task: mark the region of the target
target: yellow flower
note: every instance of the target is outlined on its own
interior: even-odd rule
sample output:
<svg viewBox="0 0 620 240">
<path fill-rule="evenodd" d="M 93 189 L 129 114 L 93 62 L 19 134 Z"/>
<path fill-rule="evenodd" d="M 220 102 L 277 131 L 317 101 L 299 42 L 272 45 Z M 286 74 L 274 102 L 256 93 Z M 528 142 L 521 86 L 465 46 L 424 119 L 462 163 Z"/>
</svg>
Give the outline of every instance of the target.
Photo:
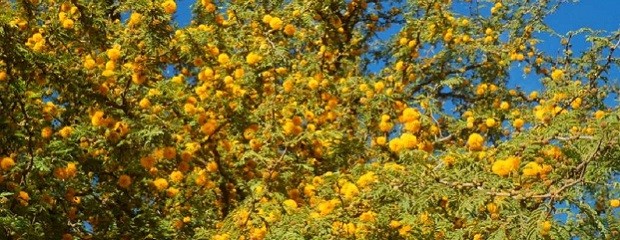
<svg viewBox="0 0 620 240">
<path fill-rule="evenodd" d="M 173 197 L 177 195 L 179 191 L 179 189 L 172 187 L 171 187 L 166 190 L 166 195 L 169 197 Z"/>
<path fill-rule="evenodd" d="M 75 176 L 77 173 L 77 167 L 75 163 L 68 163 L 64 170 L 66 174 L 67 177 L 70 178 L 75 177 Z"/>
<path fill-rule="evenodd" d="M 613 199 L 611 200 L 610 201 L 610 206 L 614 208 L 616 208 L 620 207 L 620 199 Z"/>
<path fill-rule="evenodd" d="M 495 119 L 491 118 L 487 118 L 485 122 L 486 126 L 490 128 L 491 128 L 495 127 L 497 123 L 496 123 Z"/>
<path fill-rule="evenodd" d="M 202 125 L 201 130 L 203 133 L 210 136 L 211 135 L 216 132 L 217 126 L 217 121 L 213 119 L 210 120 L 209 120 L 204 124 Z"/>
<path fill-rule="evenodd" d="M 560 80 L 564 78 L 564 73 L 563 71 L 559 69 L 554 69 L 556 70 L 553 70 L 551 74 L 551 78 L 555 81 Z"/>
<path fill-rule="evenodd" d="M 402 142 L 404 147 L 408 149 L 413 149 L 417 147 L 418 143 L 417 137 L 410 133 L 403 133 L 400 138 Z"/>
<path fill-rule="evenodd" d="M 0 168 L 5 171 L 10 169 L 11 168 L 15 165 L 15 161 L 10 157 L 5 157 L 0 160 Z"/>
<path fill-rule="evenodd" d="M 350 182 L 345 182 L 347 183 L 344 183 L 340 190 L 340 192 L 344 197 L 346 200 L 350 200 L 359 194 L 359 190 L 357 186 L 354 184 Z"/>
<path fill-rule="evenodd" d="M 549 230 L 550 231 L 552 227 L 552 222 L 550 221 L 545 221 L 541 223 L 541 233 L 544 235 L 548 234 Z"/>
<path fill-rule="evenodd" d="M 108 57 L 111 61 L 115 61 L 119 59 L 121 55 L 120 49 L 120 45 L 116 45 L 112 48 L 107 50 L 106 53 Z M 113 69 L 108 69 L 111 70 Z"/>
<path fill-rule="evenodd" d="M 164 10 L 164 12 L 168 14 L 172 14 L 175 12 L 176 12 L 177 7 L 176 4 L 174 0 L 167 0 L 161 4 L 161 6 Z"/>
<path fill-rule="evenodd" d="M 289 210 L 293 210 L 297 209 L 298 205 L 297 205 L 296 201 L 295 201 L 291 199 L 286 199 L 288 200 L 283 201 L 283 204 L 287 211 Z"/>
<path fill-rule="evenodd" d="M 519 157 L 513 156 L 511 156 L 507 158 L 506 161 L 511 164 L 512 171 L 513 170 L 517 170 L 518 169 L 521 162 L 521 159 Z"/>
<path fill-rule="evenodd" d="M 50 127 L 46 127 L 42 129 L 41 133 L 41 137 L 46 138 L 50 138 L 52 136 L 53 132 L 52 128 Z"/>
<path fill-rule="evenodd" d="M 495 161 L 492 166 L 492 172 L 500 176 L 507 176 L 512 170 L 512 166 L 508 161 L 504 160 L 497 160 L 499 161 Z"/>
<path fill-rule="evenodd" d="M 74 21 L 71 19 L 64 19 L 62 22 L 62 24 L 63 28 L 68 29 L 69 29 L 73 28 L 74 24 Z"/>
<path fill-rule="evenodd" d="M 404 142 L 399 138 L 395 138 L 389 141 L 389 149 L 393 152 L 397 153 L 401 151 L 404 147 Z"/>
<path fill-rule="evenodd" d="M 534 162 L 530 162 L 524 166 L 523 171 L 523 175 L 526 176 L 538 176 L 542 171 L 542 166 L 538 163 Z"/>
<path fill-rule="evenodd" d="M 64 138 L 66 138 L 70 137 L 73 131 L 73 128 L 68 126 L 63 127 L 60 131 L 59 129 L 59 132 L 60 136 Z"/>
<path fill-rule="evenodd" d="M 369 211 L 362 213 L 359 217 L 360 221 L 365 222 L 374 222 L 376 219 L 376 215 L 375 213 L 371 211 Z"/>
<path fill-rule="evenodd" d="M 218 63 L 222 64 L 220 65 L 224 65 L 228 63 L 229 63 L 230 59 L 230 58 L 226 53 L 223 53 L 219 54 L 217 59 Z"/>
<path fill-rule="evenodd" d="M 282 27 L 283 22 L 280 18 L 276 17 L 274 17 L 269 20 L 269 26 L 274 30 L 280 30 Z"/>
<path fill-rule="evenodd" d="M 263 23 L 268 24 L 271 20 L 273 17 L 271 15 L 267 14 L 263 16 L 262 21 Z"/>
<path fill-rule="evenodd" d="M 596 111 L 594 115 L 596 119 L 601 119 L 605 116 L 605 112 L 601 110 L 597 110 L 599 111 Z"/>
<path fill-rule="evenodd" d="M 287 35 L 289 36 L 293 36 L 295 34 L 296 30 L 296 29 L 293 25 L 289 24 L 287 24 L 284 28 L 283 32 Z"/>
<path fill-rule="evenodd" d="M 521 129 L 524 125 L 525 121 L 523 119 L 519 118 L 518 118 L 516 119 L 515 119 L 513 123 L 513 127 L 515 127 L 515 129 Z"/>
<path fill-rule="evenodd" d="M 212 239 L 213 240 L 229 240 L 230 236 L 229 234 L 217 234 L 219 235 L 214 235 Z"/>
<path fill-rule="evenodd" d="M 488 211 L 490 213 L 497 213 L 499 209 L 497 205 L 498 204 L 496 204 L 492 202 L 491 202 L 486 205 L 487 212 Z"/>
<path fill-rule="evenodd" d="M 391 220 L 389 224 L 390 228 L 394 228 L 393 229 L 400 227 L 402 225 L 400 221 L 396 220 Z"/>
<path fill-rule="evenodd" d="M 182 181 L 184 177 L 183 173 L 179 171 L 174 171 L 170 174 L 170 178 L 172 182 L 178 183 Z"/>
<path fill-rule="evenodd" d="M 147 157 L 142 157 L 140 160 L 140 164 L 147 170 L 153 167 L 155 163 L 156 159 L 154 157 L 150 156 L 145 156 Z"/>
<path fill-rule="evenodd" d="M 571 103 L 571 107 L 574 109 L 579 109 L 582 103 L 582 99 L 578 97 L 579 98 L 574 99 Z"/>
<path fill-rule="evenodd" d="M 127 25 L 131 27 L 139 24 L 141 21 L 143 17 L 143 15 L 135 12 L 131 14 L 127 23 Z"/>
<path fill-rule="evenodd" d="M 145 109 L 151 106 L 151 103 L 149 99 L 147 98 L 143 98 L 139 103 L 139 107 L 143 109 Z"/>
<path fill-rule="evenodd" d="M 413 228 L 409 225 L 405 225 L 403 226 L 398 230 L 399 234 L 399 235 L 403 236 L 407 236 L 408 234 L 412 229 Z"/>
<path fill-rule="evenodd" d="M 7 79 L 7 75 L 6 71 L 2 70 L 0 70 L 0 81 L 5 81 Z"/>
<path fill-rule="evenodd" d="M 469 137 L 467 142 L 467 146 L 468 144 L 470 150 L 475 151 L 479 151 L 483 149 L 484 145 L 484 139 L 480 134 L 476 133 L 472 133 Z"/>
<path fill-rule="evenodd" d="M 20 191 L 18 195 L 18 197 L 19 199 L 24 201 L 26 202 L 30 200 L 29 194 L 28 193 L 24 191 Z"/>
<path fill-rule="evenodd" d="M 246 56 L 246 60 L 247 64 L 251 65 L 255 65 L 256 64 L 262 60 L 262 57 L 258 54 L 251 52 Z"/>
<path fill-rule="evenodd" d="M 168 188 L 168 183 L 166 179 L 161 178 L 157 178 L 153 183 L 157 190 L 162 191 Z"/>
<path fill-rule="evenodd" d="M 171 160 L 175 158 L 176 158 L 176 148 L 174 147 L 166 147 L 164 148 L 163 149 L 163 157 L 167 159 Z"/>
<path fill-rule="evenodd" d="M 379 124 L 379 129 L 383 132 L 388 132 L 393 128 L 393 124 L 388 121 L 384 121 L 382 120 Z"/>
<path fill-rule="evenodd" d="M 120 176 L 118 180 L 118 185 L 122 188 L 128 188 L 131 184 L 132 182 L 131 177 L 125 174 L 124 174 Z"/>
<path fill-rule="evenodd" d="M 377 181 L 377 177 L 374 172 L 370 171 L 359 177 L 358 182 L 357 180 L 356 184 L 363 188 L 364 187 L 368 186 L 368 185 Z"/>
<path fill-rule="evenodd" d="M 307 85 L 310 89 L 315 90 L 319 87 L 319 81 L 315 79 L 310 79 L 312 80 L 309 80 Z"/>
<path fill-rule="evenodd" d="M 265 226 L 264 226 L 260 228 L 252 228 L 250 232 L 250 239 L 255 240 L 259 240 L 264 239 L 266 234 L 267 234 L 267 230 Z"/>
<path fill-rule="evenodd" d="M 498 175 L 503 177 L 506 176 L 512 172 L 512 171 L 517 170 L 520 164 L 520 158 L 512 156 L 504 160 L 499 160 L 494 162 L 492 166 L 492 172 Z"/>
<path fill-rule="evenodd" d="M 376 141 L 377 144 L 382 146 L 386 144 L 387 142 L 387 141 L 386 137 L 382 136 L 381 137 L 377 137 L 375 141 Z"/>
<path fill-rule="evenodd" d="M 113 130 L 121 136 L 122 136 L 126 135 L 129 131 L 130 130 L 128 124 L 124 122 L 120 121 L 114 125 L 114 126 Z"/>
<path fill-rule="evenodd" d="M 107 121 L 104 117 L 104 112 L 102 111 L 97 111 L 92 115 L 91 120 L 91 124 L 96 127 L 98 126 L 102 126 L 107 125 Z"/>
<path fill-rule="evenodd" d="M 303 191 L 305 196 L 310 197 L 314 196 L 315 194 L 316 188 L 315 186 L 311 184 L 307 184 L 306 186 L 305 184 Z"/>
<path fill-rule="evenodd" d="M 442 158 L 442 162 L 446 165 L 449 166 L 453 165 L 456 161 L 456 159 L 452 156 L 444 156 L 446 157 Z"/>
<path fill-rule="evenodd" d="M 414 120 L 419 120 L 420 116 L 420 114 L 418 110 L 413 108 L 405 108 L 407 109 L 403 110 L 402 116 L 399 120 L 404 123 L 409 122 L 416 121 Z"/>
<path fill-rule="evenodd" d="M 317 210 L 318 210 L 320 215 L 323 216 L 327 215 L 333 211 L 339 202 L 338 201 L 338 200 L 333 199 L 331 200 L 322 202 L 317 205 Z"/>
</svg>

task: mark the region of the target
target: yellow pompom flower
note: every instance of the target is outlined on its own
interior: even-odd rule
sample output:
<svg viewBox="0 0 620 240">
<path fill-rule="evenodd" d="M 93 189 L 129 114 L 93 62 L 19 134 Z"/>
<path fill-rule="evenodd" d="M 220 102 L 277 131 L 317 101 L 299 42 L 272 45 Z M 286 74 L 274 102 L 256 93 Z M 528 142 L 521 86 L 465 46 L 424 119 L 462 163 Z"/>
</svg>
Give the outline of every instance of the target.
<svg viewBox="0 0 620 240">
<path fill-rule="evenodd" d="M 174 171 L 170 174 L 170 178 L 172 182 L 177 183 L 181 182 L 183 180 L 184 176 L 182 172 L 180 171 Z"/>
<path fill-rule="evenodd" d="M 596 111 L 594 115 L 596 119 L 601 119 L 605 116 L 605 112 L 601 110 L 597 110 L 599 111 Z"/>
<path fill-rule="evenodd" d="M 510 108 L 510 103 L 506 102 L 507 101 L 502 101 L 500 104 L 500 109 L 505 110 L 511 109 Z"/>
<path fill-rule="evenodd" d="M 375 141 L 376 143 L 377 144 L 381 146 L 385 145 L 387 142 L 387 141 L 386 137 L 382 136 L 381 137 L 377 137 Z"/>
<path fill-rule="evenodd" d="M 151 103 L 149 99 L 147 98 L 143 98 L 139 103 L 139 107 L 143 109 L 149 108 L 151 105 Z"/>
<path fill-rule="evenodd" d="M 467 146 L 468 144 L 470 150 L 475 151 L 479 151 L 483 149 L 484 145 L 484 139 L 480 134 L 476 133 L 472 133 L 469 137 L 467 142 Z"/>
<path fill-rule="evenodd" d="M 331 200 L 322 202 L 317 205 L 317 210 L 318 210 L 320 215 L 323 216 L 327 215 L 333 211 L 340 201 L 333 199 Z"/>
<path fill-rule="evenodd" d="M 162 178 L 157 178 L 157 179 L 153 181 L 154 186 L 155 186 L 158 191 L 162 191 L 169 187 L 167 186 L 169 185 L 167 180 Z"/>
<path fill-rule="evenodd" d="M 226 53 L 223 53 L 219 54 L 217 59 L 218 63 L 222 64 L 220 65 L 225 65 L 230 62 L 230 58 Z"/>
<path fill-rule="evenodd" d="M 354 184 L 350 182 L 345 182 L 342 186 L 340 190 L 340 192 L 344 197 L 346 200 L 350 200 L 359 194 L 359 190 L 357 186 Z"/>
<path fill-rule="evenodd" d="M 283 22 L 280 18 L 276 17 L 274 17 L 269 20 L 269 25 L 271 29 L 276 30 L 280 30 L 282 27 Z"/>
<path fill-rule="evenodd" d="M 495 127 L 497 123 L 496 123 L 495 119 L 491 118 L 487 118 L 485 122 L 486 126 L 490 128 L 491 128 Z"/>
<path fill-rule="evenodd" d="M 283 201 L 283 204 L 286 210 L 289 211 L 297 209 L 298 205 L 295 200 L 290 199 L 286 199 L 288 200 Z"/>
<path fill-rule="evenodd" d="M 393 152 L 397 153 L 401 151 L 404 147 L 404 145 L 403 141 L 399 138 L 395 138 L 391 140 L 390 140 L 388 145 L 390 150 Z"/>
<path fill-rule="evenodd" d="M 541 173 L 542 171 L 542 167 L 539 163 L 535 162 L 530 162 L 524 166 L 523 171 L 523 175 L 526 176 L 534 177 Z"/>
<path fill-rule="evenodd" d="M 173 197 L 177 195 L 180 190 L 176 188 L 172 187 L 171 187 L 166 190 L 166 195 L 169 197 Z"/>
<path fill-rule="evenodd" d="M 404 147 L 408 149 L 413 149 L 417 147 L 418 143 L 417 137 L 414 135 L 410 133 L 403 133 L 400 137 Z"/>
<path fill-rule="evenodd" d="M 168 14 L 174 14 L 172 13 L 176 12 L 177 6 L 174 0 L 167 0 L 161 4 L 162 9 L 163 7 L 164 12 Z"/>
<path fill-rule="evenodd" d="M 106 54 L 111 61 L 115 61 L 119 59 L 121 55 L 120 49 L 120 45 L 114 45 L 113 48 L 107 50 L 106 53 Z M 113 70 L 113 68 L 112 68 L 108 70 Z M 107 65 L 106 68 L 107 69 L 108 69 Z"/>
<path fill-rule="evenodd" d="M 63 28 L 68 29 L 72 29 L 74 26 L 74 21 L 71 19 L 64 19 L 62 22 L 62 24 Z"/>
<path fill-rule="evenodd" d="M 613 199 L 611 200 L 610 201 L 610 206 L 614 208 L 616 208 L 620 207 L 620 199 Z"/>
<path fill-rule="evenodd" d="M 91 120 L 91 124 L 96 127 L 98 126 L 102 126 L 107 125 L 107 122 L 105 118 L 104 117 L 104 112 L 102 111 L 97 111 L 92 115 Z"/>
<path fill-rule="evenodd" d="M 555 81 L 560 80 L 564 78 L 564 73 L 563 71 L 559 69 L 554 69 L 556 70 L 553 70 L 551 74 L 551 78 Z"/>
<path fill-rule="evenodd" d="M 497 160 L 499 161 L 495 161 L 492 166 L 492 172 L 498 175 L 503 177 L 508 175 L 512 170 L 511 164 L 508 161 L 504 160 Z"/>
<path fill-rule="evenodd" d="M 370 171 L 371 172 L 368 172 L 359 177 L 359 178 L 356 183 L 359 186 L 363 188 L 377 181 L 378 178 L 374 172 Z"/>
<path fill-rule="evenodd" d="M 0 168 L 5 171 L 10 169 L 11 168 L 15 165 L 15 162 L 13 158 L 9 157 L 5 157 L 0 160 Z"/>
<path fill-rule="evenodd" d="M 516 129 L 520 129 L 524 126 L 525 122 L 523 119 L 519 118 L 515 119 L 513 123 L 513 127 Z"/>
<path fill-rule="evenodd" d="M 20 191 L 17 196 L 19 201 L 21 205 L 26 206 L 28 205 L 28 201 L 30 200 L 29 194 L 28 193 L 24 191 Z"/>
<path fill-rule="evenodd" d="M 60 131 L 59 129 L 59 132 L 60 136 L 64 138 L 66 138 L 70 137 L 73 132 L 73 128 L 68 126 L 63 127 Z"/>
<path fill-rule="evenodd" d="M 128 188 L 131 184 L 132 182 L 131 177 L 125 174 L 124 174 L 120 176 L 118 180 L 118 185 L 122 188 Z"/>
<path fill-rule="evenodd" d="M 146 170 L 150 169 L 154 166 L 156 162 L 156 158 L 152 156 L 145 156 L 147 157 L 143 157 L 140 159 L 140 163 Z"/>
<path fill-rule="evenodd" d="M 376 213 L 375 213 L 371 211 L 368 211 L 363 213 L 359 216 L 359 220 L 363 222 L 374 222 L 376 219 Z"/>
<path fill-rule="evenodd" d="M 268 24 L 269 24 L 269 23 L 273 17 L 271 15 L 267 14 L 263 16 L 262 21 L 263 23 Z"/>
<path fill-rule="evenodd" d="M 574 99 L 571 103 L 571 107 L 574 109 L 579 109 L 581 105 L 583 100 L 582 99 L 578 97 L 579 98 Z"/>
<path fill-rule="evenodd" d="M 251 52 L 246 56 L 246 60 L 247 64 L 251 65 L 255 65 L 256 64 L 262 60 L 262 57 L 258 54 Z"/>
<path fill-rule="evenodd" d="M 288 36 L 293 36 L 295 34 L 296 30 L 295 26 L 294 26 L 291 24 L 287 24 L 284 28 L 283 32 Z"/>
<path fill-rule="evenodd" d="M 51 127 L 46 127 L 41 130 L 41 137 L 46 138 L 46 139 L 51 137 L 53 133 L 53 131 Z"/>
</svg>

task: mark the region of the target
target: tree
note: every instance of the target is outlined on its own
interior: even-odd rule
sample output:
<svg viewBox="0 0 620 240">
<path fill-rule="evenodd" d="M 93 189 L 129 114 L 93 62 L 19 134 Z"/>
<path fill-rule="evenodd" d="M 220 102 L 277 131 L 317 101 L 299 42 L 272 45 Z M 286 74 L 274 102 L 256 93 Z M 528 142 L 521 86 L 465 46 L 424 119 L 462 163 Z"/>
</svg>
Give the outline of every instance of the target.
<svg viewBox="0 0 620 240">
<path fill-rule="evenodd" d="M 505 0 L 501 1 L 439 0 L 382 1 L 372 0 L 279 1 L 275 0 L 195 1 L 191 24 L 179 27 L 172 19 L 177 7 L 173 0 L 88 1 L 84 0 L 0 0 L 0 121 L 0 236 L 9 239 L 422 239 L 521 239 L 618 238 L 620 194 L 616 174 L 620 168 L 620 115 L 617 104 L 605 100 L 619 93 L 617 70 L 620 32 L 606 33 L 586 29 L 558 35 L 542 21 L 564 1 Z M 516 81 L 515 68 L 540 81 L 541 91 L 528 93 L 508 83 Z M 536 48 L 543 36 L 558 36 L 563 49 L 552 55 Z M 590 46 L 583 52 L 573 52 L 574 36 L 585 36 Z M 398 33 L 388 38 L 385 30 L 398 28 Z"/>
</svg>

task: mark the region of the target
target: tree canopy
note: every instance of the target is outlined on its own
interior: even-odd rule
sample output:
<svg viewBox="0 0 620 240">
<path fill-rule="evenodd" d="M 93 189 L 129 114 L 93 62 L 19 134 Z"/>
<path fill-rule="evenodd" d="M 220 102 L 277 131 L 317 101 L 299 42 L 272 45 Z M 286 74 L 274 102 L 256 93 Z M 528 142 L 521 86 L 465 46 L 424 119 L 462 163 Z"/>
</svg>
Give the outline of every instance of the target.
<svg viewBox="0 0 620 240">
<path fill-rule="evenodd" d="M 620 167 L 620 113 L 617 101 L 620 33 L 582 29 L 558 34 L 544 22 L 565 1 L 555 0 L 322 0 L 201 0 L 194 2 L 191 23 L 181 27 L 173 20 L 178 4 L 172 0 L 0 0 L 0 191 L 0 239 L 502 239 L 618 239 L 620 234 L 620 185 L 617 178 Z M 539 49 L 542 38 L 558 41 L 561 48 L 551 52 Z M 573 50 L 574 41 L 587 41 L 587 49 Z M 526 92 L 519 86 L 540 84 L 538 91 Z M 534 81 L 526 83 L 516 70 Z"/>
</svg>

